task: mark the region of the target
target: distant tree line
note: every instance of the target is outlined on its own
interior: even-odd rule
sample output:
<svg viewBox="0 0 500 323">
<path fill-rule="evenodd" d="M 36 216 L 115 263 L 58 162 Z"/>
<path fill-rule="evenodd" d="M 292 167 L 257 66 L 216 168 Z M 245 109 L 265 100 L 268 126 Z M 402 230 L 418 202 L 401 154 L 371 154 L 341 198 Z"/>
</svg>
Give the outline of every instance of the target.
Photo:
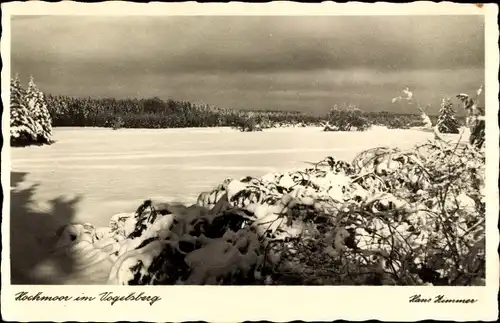
<svg viewBox="0 0 500 323">
<path fill-rule="evenodd" d="M 207 105 L 199 105 L 186 101 L 178 101 L 170 99 L 165 101 L 157 97 L 144 99 L 81 98 L 47 95 L 45 99 L 52 119 L 53 126 L 77 126 L 122 128 L 174 128 L 197 127 L 234 127 L 244 129 L 252 129 L 257 126 L 263 129 L 267 128 L 285 126 L 299 126 L 322 125 L 328 121 L 333 122 L 343 122 L 345 116 L 330 112 L 324 117 L 296 111 L 248 110 L 224 109 Z M 350 117 L 350 122 L 374 125 L 384 125 L 390 128 L 408 128 L 412 126 L 418 126 L 419 120 L 418 115 L 400 114 L 385 111 L 379 112 L 365 112 L 359 109 Z M 437 116 L 432 117 L 436 122 Z"/>
<path fill-rule="evenodd" d="M 52 120 L 54 126 L 86 126 L 93 127 L 160 128 L 209 127 L 238 127 L 244 123 L 269 124 L 281 122 L 289 124 L 304 123 L 310 124 L 319 122 L 321 118 L 298 112 L 276 111 L 250 111 L 227 109 L 223 109 L 207 105 L 197 105 L 187 101 L 163 100 L 157 97 L 145 99 L 109 99 L 81 98 L 47 95 L 46 100 Z"/>
<path fill-rule="evenodd" d="M 178 128 L 201 127 L 232 127 L 245 131 L 256 131 L 269 128 L 295 126 L 324 126 L 333 131 L 358 131 L 367 129 L 373 125 L 379 125 L 394 129 L 404 129 L 421 125 L 421 118 L 416 114 L 399 114 L 385 111 L 379 112 L 366 112 L 352 105 L 335 105 L 324 117 L 298 111 L 280 111 L 259 109 L 247 110 L 225 109 L 207 105 L 169 99 L 165 101 L 157 97 L 141 99 L 81 98 L 66 96 L 44 95 L 36 88 L 32 77 L 27 90 L 22 89 L 18 76 L 11 83 L 11 132 L 15 142 L 30 141 L 41 143 L 49 143 L 53 126 L 128 128 Z M 440 117 L 431 116 L 432 124 L 439 122 L 443 132 L 457 133 L 457 127 L 464 123 L 461 117 L 457 117 L 449 101 L 441 107 Z"/>
</svg>

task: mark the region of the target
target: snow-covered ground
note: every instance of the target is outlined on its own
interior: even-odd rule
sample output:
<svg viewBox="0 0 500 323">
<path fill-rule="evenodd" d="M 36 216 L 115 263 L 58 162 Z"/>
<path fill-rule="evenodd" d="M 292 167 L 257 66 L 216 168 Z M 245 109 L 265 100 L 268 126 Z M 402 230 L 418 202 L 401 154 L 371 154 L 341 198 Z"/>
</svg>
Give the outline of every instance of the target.
<svg viewBox="0 0 500 323">
<path fill-rule="evenodd" d="M 349 161 L 363 150 L 379 146 L 386 146 L 406 148 L 433 138 L 433 133 L 416 130 L 390 130 L 383 128 L 374 128 L 365 132 L 323 132 L 321 128 L 284 128 L 246 133 L 227 128 L 165 129 L 158 130 L 130 129 L 113 130 L 98 128 L 55 128 L 53 139 L 57 142 L 50 146 L 19 148 L 11 148 L 11 163 L 13 178 L 18 178 L 18 173 L 27 173 L 15 191 L 23 193 L 12 194 L 11 219 L 13 224 L 11 234 L 13 248 L 21 248 L 26 251 L 42 247 L 47 235 L 55 226 L 68 222 L 87 222 L 97 226 L 107 226 L 112 214 L 134 211 L 145 199 L 157 199 L 172 202 L 194 203 L 200 192 L 210 190 L 228 177 L 260 176 L 273 171 L 307 167 L 306 162 L 316 162 L 330 156 Z M 36 264 L 37 260 L 29 260 L 24 253 L 21 260 L 12 260 L 19 266 L 28 268 Z M 32 191 L 21 191 L 34 185 L 39 185 Z M 13 257 L 20 257 L 20 251 L 13 250 Z M 33 202 L 26 211 L 26 202 Z M 450 139 L 459 136 L 449 135 Z"/>
<path fill-rule="evenodd" d="M 10 149 L 12 172 L 27 172 L 23 185 L 39 184 L 33 197 L 38 207 L 45 209 L 48 201 L 60 197 L 81 197 L 76 207 L 74 221 L 92 223 L 96 225 L 106 225 L 112 214 L 127 211 L 132 211 L 144 200 L 150 198 L 193 203 L 201 191 L 209 190 L 223 181 L 225 177 L 260 176 L 272 171 L 304 167 L 306 162 L 316 162 L 330 156 L 350 161 L 360 151 L 377 146 L 387 146 L 410 147 L 433 137 L 432 133 L 408 130 L 390 130 L 378 128 L 365 132 L 322 132 L 320 128 L 291 128 L 271 129 L 263 132 L 245 133 L 226 128 L 164 129 L 159 130 L 123 129 L 115 131 L 97 128 L 55 128 L 54 133 L 55 144 L 47 146 Z"/>
</svg>

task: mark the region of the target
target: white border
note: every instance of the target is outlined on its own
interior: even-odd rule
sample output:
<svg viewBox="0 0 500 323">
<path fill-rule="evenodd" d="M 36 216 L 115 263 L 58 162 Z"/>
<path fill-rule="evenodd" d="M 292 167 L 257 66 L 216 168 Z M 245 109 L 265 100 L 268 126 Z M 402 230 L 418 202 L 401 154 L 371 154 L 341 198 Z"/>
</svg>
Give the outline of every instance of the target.
<svg viewBox="0 0 500 323">
<path fill-rule="evenodd" d="M 486 79 L 487 155 L 486 184 L 487 198 L 487 287 L 208 287 L 179 287 L 51 286 L 10 286 L 9 245 L 10 161 L 8 108 L 4 109 L 2 121 L 3 140 L 1 176 L 4 195 L 2 230 L 2 277 L 1 308 L 4 320 L 27 321 L 33 320 L 42 321 L 95 321 L 108 322 L 120 320 L 133 321 L 185 321 L 198 320 L 224 322 L 251 320 L 287 321 L 294 320 L 330 321 L 336 319 L 359 320 L 376 319 L 390 321 L 394 320 L 409 321 L 427 319 L 462 321 L 477 320 L 495 320 L 498 316 L 497 294 L 499 286 L 499 258 L 496 250 L 500 241 L 497 227 L 499 206 L 497 185 L 499 158 L 499 131 L 497 121 L 499 83 L 497 78 L 499 62 L 497 17 L 499 8 L 493 4 L 486 4 L 481 8 L 471 4 L 417 2 L 406 4 L 392 4 L 388 3 L 366 4 L 359 2 L 344 4 L 327 3 L 309 4 L 286 2 L 274 2 L 265 4 L 231 3 L 227 4 L 169 3 L 157 3 L 141 4 L 121 2 L 111 2 L 87 4 L 67 1 L 57 3 L 31 2 L 2 4 L 2 32 L 1 51 L 3 63 L 2 76 L 2 99 L 4 107 L 9 107 L 10 75 L 10 15 L 253 15 L 440 15 L 444 14 L 463 15 L 484 15 L 486 24 Z M 78 295 L 84 293 L 89 295 L 109 291 L 126 295 L 133 290 L 162 296 L 162 300 L 151 306 L 147 303 L 119 302 L 112 306 L 104 302 L 78 303 L 57 303 L 15 302 L 12 295 L 20 291 L 38 292 L 42 291 L 46 294 Z M 451 297 L 478 298 L 479 302 L 472 304 L 409 304 L 408 299 L 412 294 L 433 295 L 444 294 Z"/>
</svg>

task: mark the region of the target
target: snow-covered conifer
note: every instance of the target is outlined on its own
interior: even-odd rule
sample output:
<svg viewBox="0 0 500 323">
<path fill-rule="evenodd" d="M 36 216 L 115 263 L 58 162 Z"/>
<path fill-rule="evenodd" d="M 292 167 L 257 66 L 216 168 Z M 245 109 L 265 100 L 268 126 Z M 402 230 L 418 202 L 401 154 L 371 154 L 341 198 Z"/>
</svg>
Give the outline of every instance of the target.
<svg viewBox="0 0 500 323">
<path fill-rule="evenodd" d="M 31 75 L 26 94 L 26 101 L 28 105 L 30 111 L 37 126 L 36 132 L 37 138 L 38 143 L 46 144 L 51 142 L 52 132 L 52 127 L 50 114 L 47 108 L 43 93 L 37 88 L 33 78 Z"/>
<path fill-rule="evenodd" d="M 438 128 L 439 132 L 444 133 L 451 133 L 455 134 L 459 133 L 459 124 L 455 117 L 455 110 L 453 109 L 453 105 L 450 99 L 443 99 L 441 104 L 440 113 L 437 123 Z"/>
<path fill-rule="evenodd" d="M 18 75 L 16 74 L 15 78 L 11 79 L 10 109 L 10 127 L 11 145 L 26 145 L 36 141 L 37 134 L 36 133 L 36 124 L 30 113 L 26 100 L 24 87 L 23 89 Z"/>
</svg>

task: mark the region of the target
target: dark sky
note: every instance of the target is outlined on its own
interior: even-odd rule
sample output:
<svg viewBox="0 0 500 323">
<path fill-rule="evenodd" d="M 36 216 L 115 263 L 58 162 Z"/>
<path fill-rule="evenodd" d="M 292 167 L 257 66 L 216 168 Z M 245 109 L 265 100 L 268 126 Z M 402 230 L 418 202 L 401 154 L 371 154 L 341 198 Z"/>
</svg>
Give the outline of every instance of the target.
<svg viewBox="0 0 500 323">
<path fill-rule="evenodd" d="M 218 16 L 164 17 L 30 16 L 17 16 L 12 20 L 12 73 L 19 73 L 24 84 L 32 74 L 38 86 L 47 93 L 77 96 L 112 97 L 116 98 L 157 96 L 164 99 L 170 98 L 214 105 L 226 108 L 283 109 L 324 112 L 336 103 L 354 103 L 367 110 L 409 111 L 408 107 L 391 103 L 391 99 L 397 95 L 404 85 L 409 85 L 414 91 L 414 95 L 424 103 L 432 103 L 436 112 L 442 96 L 453 96 L 461 92 L 472 93 L 484 80 L 484 18 L 480 16 L 303 16 L 292 17 L 252 16 L 244 17 Z"/>
</svg>

